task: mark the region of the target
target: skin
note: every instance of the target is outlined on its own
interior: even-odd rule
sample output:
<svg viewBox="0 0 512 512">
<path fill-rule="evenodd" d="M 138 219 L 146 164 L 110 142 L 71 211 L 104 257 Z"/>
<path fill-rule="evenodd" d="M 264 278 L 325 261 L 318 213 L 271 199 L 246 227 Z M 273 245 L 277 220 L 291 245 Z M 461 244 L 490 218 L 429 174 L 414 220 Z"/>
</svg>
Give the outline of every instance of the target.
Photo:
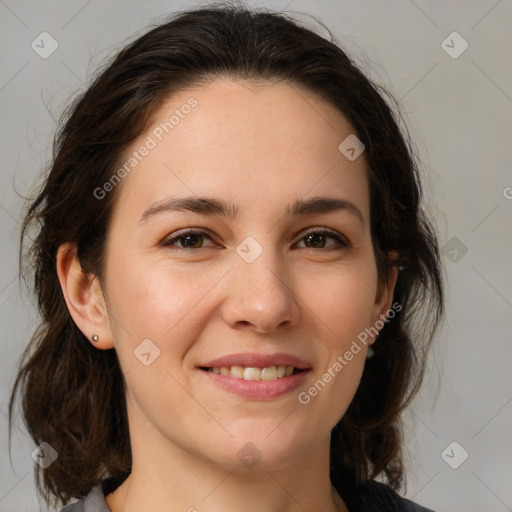
<svg viewBox="0 0 512 512">
<path fill-rule="evenodd" d="M 322 99 L 296 85 L 277 83 L 251 84 L 219 78 L 209 85 L 190 89 L 167 99 L 157 112 L 150 127 L 131 147 L 129 152 L 139 149 L 153 129 L 193 96 L 199 103 L 120 183 L 110 224 L 103 282 L 82 272 L 69 244 L 61 246 L 58 256 L 58 273 L 70 313 L 85 336 L 99 335 L 98 349 L 115 348 L 125 377 L 133 464 L 131 476 L 106 499 L 112 512 L 187 510 L 232 512 L 348 510 L 329 480 L 329 432 L 342 417 L 358 387 L 365 360 L 365 347 L 305 406 L 296 397 L 318 380 L 364 329 L 372 325 L 391 308 L 396 267 L 385 283 L 378 280 L 370 232 L 368 177 L 364 155 L 350 162 L 337 147 L 354 130 L 344 116 Z M 214 358 L 239 352 L 290 353 L 308 361 L 312 369 L 299 389 L 272 400 L 252 400 L 235 395 L 214 386 L 196 366 Z M 160 213 L 142 222 L 138 221 L 147 208 L 171 197 L 210 196 L 234 202 L 239 210 L 236 217 L 207 216 L 187 211 Z M 286 218 L 282 211 L 294 201 L 315 196 L 337 197 L 352 201 L 361 212 L 365 225 L 347 209 Z M 186 239 L 174 243 L 174 250 L 162 243 L 177 231 L 188 227 L 208 229 L 215 235 L 188 242 L 199 250 L 186 249 Z M 248 235 L 254 238 L 264 251 L 253 263 L 247 263 L 235 250 Z M 349 240 L 351 247 L 343 247 L 329 236 L 310 243 L 304 233 L 307 228 L 328 228 Z M 159 348 L 160 356 L 146 367 L 133 352 L 147 338 Z M 249 442 L 262 454 L 257 463 L 248 468 L 236 455 Z"/>
</svg>

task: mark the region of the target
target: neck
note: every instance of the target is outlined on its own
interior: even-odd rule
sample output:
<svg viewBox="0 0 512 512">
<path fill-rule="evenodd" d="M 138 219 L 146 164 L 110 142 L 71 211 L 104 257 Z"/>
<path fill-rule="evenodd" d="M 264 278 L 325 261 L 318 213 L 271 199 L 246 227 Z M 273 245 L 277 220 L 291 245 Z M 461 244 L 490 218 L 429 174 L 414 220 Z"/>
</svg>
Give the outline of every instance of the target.
<svg viewBox="0 0 512 512">
<path fill-rule="evenodd" d="M 106 497 L 107 504 L 111 512 L 130 512 L 147 508 L 156 511 L 182 510 L 189 512 L 198 512 L 207 506 L 209 512 L 232 512 L 242 510 L 250 512 L 259 512 L 263 510 L 285 512 L 304 512 L 304 510 L 323 510 L 327 512 L 350 512 L 333 486 L 326 490 L 314 489 L 307 495 L 303 489 L 287 488 L 275 475 L 268 473 L 269 478 L 242 482 L 235 475 L 228 473 L 205 493 L 207 486 L 204 482 L 198 484 L 198 492 L 179 494 L 174 485 L 167 483 L 165 487 L 153 491 L 157 486 L 146 484 L 143 488 L 141 482 L 133 472 L 120 487 Z"/>
<path fill-rule="evenodd" d="M 174 446 L 164 451 L 152 448 L 155 444 L 149 443 L 132 450 L 132 472 L 120 487 L 106 497 L 107 504 L 112 512 L 133 512 L 143 510 L 161 511 L 178 510 L 196 512 L 206 509 L 210 512 L 233 512 L 241 510 L 248 512 L 303 512 L 307 510 L 322 510 L 328 512 L 348 512 L 347 507 L 330 481 L 329 472 L 329 437 L 309 454 L 305 454 L 303 459 L 275 470 L 271 467 L 256 471 L 252 468 L 244 472 L 234 471 Z"/>
<path fill-rule="evenodd" d="M 280 443 L 274 439 L 265 449 L 260 446 L 265 454 L 254 464 L 248 467 L 241 463 L 236 456 L 212 449 L 210 457 L 197 450 L 195 444 L 162 431 L 137 412 L 130 400 L 128 411 L 132 457 L 132 471 L 128 478 L 112 493 L 105 498 L 111 512 L 137 512 L 141 510 L 150 510 L 157 512 L 176 510 L 195 512 L 206 509 L 210 512 L 237 512 L 241 510 L 248 512 L 303 512 L 307 510 L 322 510 L 326 512 L 348 512 L 347 507 L 331 483 L 329 470 L 330 440 L 329 433 L 315 444 L 308 442 L 288 450 L 278 450 L 286 438 Z M 227 451 L 238 442 L 233 439 L 226 446 Z M 215 447 L 216 439 L 212 430 L 211 446 Z"/>
</svg>

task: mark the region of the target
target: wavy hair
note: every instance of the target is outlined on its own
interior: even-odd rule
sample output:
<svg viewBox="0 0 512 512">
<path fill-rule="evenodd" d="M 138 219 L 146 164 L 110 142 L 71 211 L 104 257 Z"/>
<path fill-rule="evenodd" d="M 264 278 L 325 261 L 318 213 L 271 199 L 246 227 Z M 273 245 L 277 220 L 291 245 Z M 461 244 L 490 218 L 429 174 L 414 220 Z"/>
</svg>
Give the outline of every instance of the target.
<svg viewBox="0 0 512 512">
<path fill-rule="evenodd" d="M 357 482 L 380 476 L 397 490 L 404 484 L 403 443 L 401 413 L 417 392 L 423 378 L 427 355 L 444 312 L 442 268 L 434 225 L 424 205 L 417 160 L 396 101 L 386 90 L 366 77 L 330 34 L 330 41 L 285 14 L 235 5 L 214 5 L 176 13 L 123 48 L 97 72 L 90 86 L 65 111 L 54 140 L 52 158 L 37 196 L 26 207 L 20 246 L 20 265 L 26 282 L 35 292 L 42 321 L 20 358 L 9 404 L 9 447 L 11 440 L 12 407 L 20 391 L 23 420 L 36 445 L 47 441 L 59 455 L 45 470 L 34 464 L 37 490 L 49 505 L 51 494 L 65 503 L 72 498 L 84 498 L 95 484 L 109 475 L 120 484 L 131 472 L 131 453 L 123 375 L 114 349 L 103 351 L 94 348 L 75 324 L 67 308 L 56 272 L 56 255 L 60 244 L 73 243 L 84 272 L 96 275 L 101 282 L 108 225 L 116 195 L 111 192 L 100 202 L 93 191 L 110 179 L 131 142 L 141 134 L 162 102 L 177 92 L 222 76 L 238 80 L 284 82 L 300 85 L 330 103 L 346 117 L 364 145 L 370 189 L 371 234 L 379 276 L 382 280 L 393 264 L 400 269 L 392 300 L 402 307 L 381 329 L 372 358 L 367 361 L 356 396 L 331 434 L 331 479 L 343 473 L 352 474 Z M 390 250 L 399 253 L 397 262 L 389 258 Z"/>
</svg>

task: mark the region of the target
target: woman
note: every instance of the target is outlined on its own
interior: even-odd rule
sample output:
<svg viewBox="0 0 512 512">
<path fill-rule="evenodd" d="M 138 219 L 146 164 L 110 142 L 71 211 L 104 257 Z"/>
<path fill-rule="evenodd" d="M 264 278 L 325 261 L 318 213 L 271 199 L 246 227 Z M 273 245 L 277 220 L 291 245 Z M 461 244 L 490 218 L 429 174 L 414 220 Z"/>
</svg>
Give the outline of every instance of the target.
<svg viewBox="0 0 512 512">
<path fill-rule="evenodd" d="M 413 151 L 377 87 L 363 75 L 339 47 L 282 15 L 236 7 L 208 7 L 180 13 L 123 49 L 73 105 L 55 142 L 52 166 L 40 194 L 29 207 L 24 226 L 24 237 L 35 226 L 36 238 L 29 250 L 43 322 L 25 353 L 13 389 L 10 406 L 21 383 L 24 420 L 41 453 L 35 483 L 48 504 L 52 493 L 71 511 L 199 510 L 314 511 L 427 510 L 397 494 L 404 482 L 400 415 L 421 384 L 426 354 L 443 312 L 443 287 L 436 234 L 421 205 L 421 186 Z"/>
</svg>

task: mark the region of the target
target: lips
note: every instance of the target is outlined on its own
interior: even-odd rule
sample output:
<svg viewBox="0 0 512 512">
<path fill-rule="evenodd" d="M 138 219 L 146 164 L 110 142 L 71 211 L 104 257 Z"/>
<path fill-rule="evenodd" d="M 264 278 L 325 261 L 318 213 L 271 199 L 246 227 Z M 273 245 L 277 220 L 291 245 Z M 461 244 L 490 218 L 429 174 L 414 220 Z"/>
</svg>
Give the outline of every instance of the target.
<svg viewBox="0 0 512 512">
<path fill-rule="evenodd" d="M 274 366 L 292 366 L 299 370 L 311 369 L 311 365 L 307 362 L 293 355 L 284 353 L 270 354 L 245 353 L 241 353 L 221 357 L 211 360 L 197 366 L 204 369 L 239 366 L 246 368 L 259 368 L 261 369 Z"/>
<path fill-rule="evenodd" d="M 215 385 L 227 391 L 249 399 L 258 400 L 267 400 L 276 399 L 291 392 L 302 383 L 311 370 L 311 366 L 308 362 L 293 355 L 284 353 L 272 354 L 243 353 L 220 357 L 206 362 L 198 366 L 201 374 Z"/>
</svg>

